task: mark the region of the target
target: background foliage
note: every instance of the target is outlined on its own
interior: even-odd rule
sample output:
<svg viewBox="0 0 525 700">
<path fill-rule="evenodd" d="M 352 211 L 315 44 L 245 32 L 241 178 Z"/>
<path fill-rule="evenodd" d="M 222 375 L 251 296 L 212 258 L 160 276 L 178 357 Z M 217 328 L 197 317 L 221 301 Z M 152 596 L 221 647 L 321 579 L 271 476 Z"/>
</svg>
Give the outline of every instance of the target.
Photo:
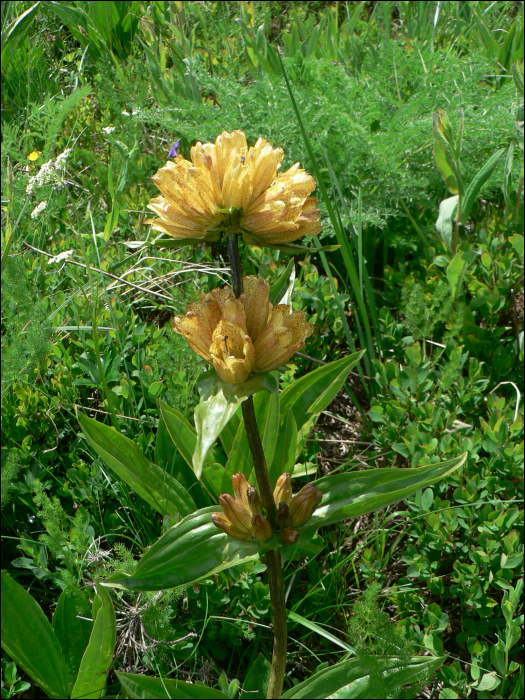
<svg viewBox="0 0 525 700">
<path fill-rule="evenodd" d="M 325 546 L 306 560 L 287 562 L 285 575 L 289 610 L 290 658 L 285 688 L 342 659 L 350 644 L 371 668 L 384 653 L 450 655 L 435 675 L 421 676 L 404 692 L 438 698 L 523 696 L 523 645 L 515 631 L 523 623 L 520 582 L 523 571 L 523 341 L 523 4 L 512 2 L 210 2 L 82 2 L 2 2 L 2 565 L 35 599 L 50 619 L 62 593 L 89 619 L 96 578 L 134 568 L 136 560 L 171 524 L 117 478 L 90 449 L 77 422 L 77 410 L 115 427 L 138 443 L 149 460 L 158 461 L 159 399 L 190 418 L 198 398 L 194 388 L 202 367 L 167 322 L 202 292 L 229 281 L 222 247 L 172 250 L 153 246 L 145 206 L 155 189 L 150 179 L 178 138 L 185 158 L 195 140 L 213 140 L 222 130 L 243 129 L 252 144 L 260 135 L 285 149 L 284 168 L 299 160 L 324 185 L 322 244 L 345 243 L 339 251 L 296 259 L 293 306 L 304 309 L 317 326 L 316 334 L 281 377 L 282 388 L 321 363 L 367 348 L 363 364 L 319 421 L 301 455 L 302 474 L 360 470 L 372 466 L 421 466 L 469 452 L 466 466 L 455 475 L 391 508 L 324 529 Z M 204 684 L 242 698 L 270 655 L 269 596 L 262 564 L 244 564 L 184 588 L 163 593 L 115 594 L 117 638 L 108 694 L 127 693 L 124 672 L 150 672 Z M 432 112 L 445 108 L 456 134 L 464 117 L 461 172 L 467 184 L 498 149 L 506 151 L 480 192 L 458 242 L 462 266 L 435 229 L 440 202 L 450 196 L 433 156 Z M 278 252 L 251 248 L 243 259 L 245 270 L 276 281 L 289 259 Z M 28 685 L 6 655 L 2 661 L 3 697 L 25 692 Z M 281 55 L 304 129 L 303 133 L 280 69 Z M 163 466 L 176 471 L 174 455 Z"/>
</svg>

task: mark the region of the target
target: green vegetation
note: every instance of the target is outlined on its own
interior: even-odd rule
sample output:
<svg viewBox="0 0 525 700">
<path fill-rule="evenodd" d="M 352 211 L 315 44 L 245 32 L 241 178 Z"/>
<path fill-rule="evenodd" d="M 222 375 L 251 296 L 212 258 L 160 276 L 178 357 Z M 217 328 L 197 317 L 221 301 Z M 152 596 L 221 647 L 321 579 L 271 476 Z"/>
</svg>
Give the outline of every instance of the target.
<svg viewBox="0 0 525 700">
<path fill-rule="evenodd" d="M 205 541 L 219 532 L 208 518 L 219 494 L 231 488 L 231 474 L 252 468 L 239 407 L 208 456 L 201 481 L 193 473 L 194 416 L 204 364 L 170 327 L 171 318 L 202 293 L 231 282 L 225 242 L 178 248 L 156 245 L 146 205 L 158 193 L 151 179 L 175 144 L 186 159 L 194 142 L 212 141 L 224 130 L 243 129 L 251 146 L 259 136 L 284 149 L 283 171 L 297 161 L 316 178 L 323 229 L 317 240 L 296 241 L 318 250 L 293 255 L 269 248 L 241 247 L 244 272 L 262 276 L 283 295 L 293 282 L 292 305 L 316 325 L 314 334 L 273 380 L 283 393 L 255 393 L 255 410 L 274 478 L 288 463 L 296 491 L 313 479 L 331 500 L 329 519 L 314 521 L 300 547 L 283 547 L 289 649 L 282 697 L 327 697 L 345 687 L 346 697 L 517 698 L 524 694 L 523 626 L 523 5 L 515 2 L 79 2 L 2 2 L 2 598 L 10 613 L 2 616 L 2 698 L 42 692 L 57 697 L 265 697 L 272 649 L 270 596 L 265 562 L 253 541 L 242 542 L 226 566 L 177 579 L 163 549 L 167 541 L 183 557 L 188 540 L 171 540 L 174 524 L 193 517 Z M 368 511 L 332 495 L 338 478 L 368 501 Z M 381 486 L 371 470 L 406 470 L 412 488 L 394 499 L 400 473 L 386 472 Z M 29 653 L 24 624 L 44 643 Z"/>
</svg>

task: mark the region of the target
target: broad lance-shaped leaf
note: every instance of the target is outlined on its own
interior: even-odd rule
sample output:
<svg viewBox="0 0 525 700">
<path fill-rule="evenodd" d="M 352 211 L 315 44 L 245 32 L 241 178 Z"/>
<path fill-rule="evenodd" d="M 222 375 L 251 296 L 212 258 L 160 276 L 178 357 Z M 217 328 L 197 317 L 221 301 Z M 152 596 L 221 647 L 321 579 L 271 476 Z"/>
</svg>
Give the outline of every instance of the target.
<svg viewBox="0 0 525 700">
<path fill-rule="evenodd" d="M 283 694 L 282 698 L 308 699 L 313 698 L 343 698 L 350 699 L 355 698 L 375 700 L 377 698 L 391 697 L 390 692 L 415 680 L 418 676 L 431 674 L 442 665 L 446 657 L 414 657 L 409 660 L 404 660 L 394 657 L 377 657 L 371 656 L 367 658 L 355 658 L 342 661 L 320 671 Z"/>
<path fill-rule="evenodd" d="M 323 366 L 295 381 L 282 392 L 280 396 L 281 416 L 285 416 L 288 409 L 292 409 L 297 427 L 299 430 L 310 416 L 309 414 L 321 412 L 331 402 L 343 385 L 349 373 L 357 364 L 366 351 L 362 350 Z"/>
<path fill-rule="evenodd" d="M 331 475 L 312 482 L 324 493 L 321 503 L 305 526 L 300 531 L 298 545 L 304 545 L 315 533 L 319 527 L 368 513 L 395 503 L 420 489 L 432 484 L 456 470 L 465 463 L 467 452 L 459 457 L 448 461 L 417 468 L 400 469 L 396 468 L 375 469 L 351 473 Z"/>
<path fill-rule="evenodd" d="M 95 585 L 97 594 L 93 602 L 92 614 L 94 621 L 88 645 L 83 655 L 74 687 L 71 694 L 71 698 L 100 698 L 105 688 L 107 679 L 107 672 L 112 662 L 116 638 L 116 622 L 114 608 L 108 591 L 100 584 L 100 580 L 96 578 Z"/>
<path fill-rule="evenodd" d="M 278 431 L 280 415 L 279 393 L 276 391 L 272 393 L 264 391 L 255 395 L 253 403 L 256 419 L 267 464 L 271 464 L 273 459 L 279 435 Z M 255 475 L 253 469 L 253 463 L 243 419 L 241 419 L 238 426 L 228 454 L 228 460 L 222 477 L 220 493 L 229 493 L 233 496 L 232 477 L 234 473 L 242 472 L 253 486 L 255 484 Z M 278 373 L 274 373 L 276 381 L 278 383 Z"/>
<path fill-rule="evenodd" d="M 278 279 L 275 284 L 271 286 L 269 300 L 274 305 L 279 304 L 287 290 L 288 281 L 295 262 L 293 257 L 292 257 L 285 269 Z"/>
<path fill-rule="evenodd" d="M 228 699 L 227 695 L 218 690 L 199 684 L 165 678 L 161 678 L 117 671 L 116 674 L 122 686 L 126 693 L 126 697 L 135 698 L 146 700 L 175 698 L 181 700 L 215 700 Z"/>
<path fill-rule="evenodd" d="M 495 169 L 498 164 L 501 157 L 506 149 L 500 149 L 494 153 L 480 169 L 466 189 L 464 197 L 462 201 L 461 214 L 461 219 L 460 223 L 465 224 L 468 219 L 472 208 L 483 185 L 488 179 Z"/>
<path fill-rule="evenodd" d="M 21 669 L 51 698 L 68 698 L 67 667 L 58 638 L 39 604 L 29 593 L 4 571 L 1 571 L 1 647 Z"/>
<path fill-rule="evenodd" d="M 159 403 L 162 417 L 164 420 L 170 437 L 191 470 L 194 476 L 192 460 L 196 448 L 197 438 L 195 430 L 183 414 L 161 401 Z M 218 450 L 211 448 L 206 458 L 206 463 L 200 481 L 202 485 L 212 497 L 212 501 L 217 501 L 220 491 L 220 487 L 225 460 L 224 455 Z"/>
<path fill-rule="evenodd" d="M 193 513 L 171 528 L 144 554 L 133 574 L 117 573 L 105 579 L 104 585 L 137 591 L 160 590 L 188 584 L 227 568 L 259 558 L 266 550 L 280 545 L 274 536 L 262 546 L 251 540 L 241 541 L 230 537 L 216 528 L 211 521 L 211 513 L 220 509 L 213 506 Z M 300 532 L 299 539 L 296 545 L 283 545 L 283 556 L 288 560 L 295 548 L 307 546 L 314 536 L 317 528 L 387 506 L 437 481 L 460 467 L 466 459 L 467 452 L 461 457 L 442 463 L 416 469 L 376 469 L 364 472 L 329 476 L 314 482 L 323 493 L 323 502 Z"/>
<path fill-rule="evenodd" d="M 457 299 L 461 291 L 463 276 L 477 256 L 475 252 L 471 250 L 457 252 L 448 265 L 446 272 L 448 281 L 450 285 L 453 299 Z"/>
<path fill-rule="evenodd" d="M 178 511 L 184 516 L 196 510 L 196 505 L 189 494 L 180 483 L 164 470 L 148 460 L 134 442 L 111 427 L 89 418 L 83 414 L 79 414 L 78 418 L 88 442 L 110 468 L 140 496 L 162 515 L 175 515 Z"/>
<path fill-rule="evenodd" d="M 75 598 L 69 591 L 63 591 L 60 596 L 52 620 L 53 629 L 60 643 L 68 669 L 68 681 L 69 691 L 71 691 L 75 683 L 82 658 L 88 644 L 92 628 L 92 622 L 82 617 L 78 617 Z"/>
<path fill-rule="evenodd" d="M 201 397 L 201 401 L 195 409 L 195 424 L 197 435 L 197 441 L 192 461 L 195 474 L 200 479 L 207 453 L 227 423 L 234 414 L 241 403 L 256 392 L 263 390 L 274 392 L 279 387 L 275 378 L 271 373 L 252 374 L 244 383 L 236 385 L 223 381 L 214 370 L 209 370 L 199 380 L 197 384 Z"/>
<path fill-rule="evenodd" d="M 221 509 L 217 506 L 200 510 L 188 516 L 171 528 L 153 545 L 148 549 L 139 562 L 134 572 L 130 575 L 122 573 L 113 574 L 104 581 L 104 585 L 125 589 L 143 591 L 153 591 L 176 587 L 188 584 L 227 568 L 249 561 L 257 559 L 264 550 L 254 541 L 241 541 L 230 537 L 216 527 L 211 520 L 211 513 Z"/>
</svg>

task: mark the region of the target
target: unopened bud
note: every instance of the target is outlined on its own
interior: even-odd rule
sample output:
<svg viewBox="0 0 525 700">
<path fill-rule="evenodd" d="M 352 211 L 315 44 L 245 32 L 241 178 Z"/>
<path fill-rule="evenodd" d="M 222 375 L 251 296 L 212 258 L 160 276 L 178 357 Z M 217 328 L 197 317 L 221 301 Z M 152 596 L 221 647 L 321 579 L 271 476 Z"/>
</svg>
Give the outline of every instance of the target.
<svg viewBox="0 0 525 700">
<path fill-rule="evenodd" d="M 289 508 L 291 527 L 298 528 L 305 524 L 319 504 L 322 499 L 322 492 L 313 484 L 308 484 L 293 498 Z"/>
<path fill-rule="evenodd" d="M 239 528 L 233 525 L 223 513 L 213 512 L 211 516 L 212 521 L 216 527 L 220 529 L 230 536 L 240 540 L 246 540 L 251 538 L 251 529 L 248 531 L 243 528 Z"/>
<path fill-rule="evenodd" d="M 281 540 L 284 544 L 294 544 L 297 542 L 299 534 L 295 529 L 285 528 L 279 531 L 279 536 Z"/>
<path fill-rule="evenodd" d="M 291 478 L 289 473 L 283 473 L 277 480 L 275 488 L 273 493 L 275 504 L 279 507 L 279 503 L 283 502 L 290 505 L 292 498 L 292 491 Z"/>
<path fill-rule="evenodd" d="M 250 509 L 253 515 L 255 513 L 262 515 L 262 506 L 261 501 L 259 495 L 257 491 L 254 487 L 250 486 L 247 490 L 247 496 Z"/>
<path fill-rule="evenodd" d="M 219 502 L 223 509 L 225 516 L 232 524 L 232 525 L 241 530 L 250 532 L 251 526 L 251 514 L 243 505 L 229 494 L 221 494 L 219 497 Z"/>
<path fill-rule="evenodd" d="M 279 528 L 287 528 L 290 524 L 289 509 L 288 505 L 284 502 L 279 502 L 277 512 L 275 517 L 276 523 Z"/>
<path fill-rule="evenodd" d="M 272 535 L 272 529 L 271 525 L 267 519 L 261 514 L 255 513 L 252 517 L 251 533 L 255 539 L 259 542 L 264 542 L 269 539 Z"/>
<path fill-rule="evenodd" d="M 232 483 L 235 499 L 243 504 L 247 509 L 249 506 L 247 495 L 247 491 L 249 487 L 249 484 L 244 474 L 239 472 L 232 476 Z"/>
</svg>

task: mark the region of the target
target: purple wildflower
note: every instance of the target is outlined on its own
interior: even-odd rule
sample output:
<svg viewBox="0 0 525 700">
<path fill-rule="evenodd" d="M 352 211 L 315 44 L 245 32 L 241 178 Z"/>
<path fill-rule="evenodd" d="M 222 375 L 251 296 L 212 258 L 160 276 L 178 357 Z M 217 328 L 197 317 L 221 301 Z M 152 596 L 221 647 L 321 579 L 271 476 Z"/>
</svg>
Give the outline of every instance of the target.
<svg viewBox="0 0 525 700">
<path fill-rule="evenodd" d="M 172 144 L 169 152 L 168 157 L 175 158 L 178 154 L 178 150 L 181 139 L 180 138 Z"/>
</svg>

